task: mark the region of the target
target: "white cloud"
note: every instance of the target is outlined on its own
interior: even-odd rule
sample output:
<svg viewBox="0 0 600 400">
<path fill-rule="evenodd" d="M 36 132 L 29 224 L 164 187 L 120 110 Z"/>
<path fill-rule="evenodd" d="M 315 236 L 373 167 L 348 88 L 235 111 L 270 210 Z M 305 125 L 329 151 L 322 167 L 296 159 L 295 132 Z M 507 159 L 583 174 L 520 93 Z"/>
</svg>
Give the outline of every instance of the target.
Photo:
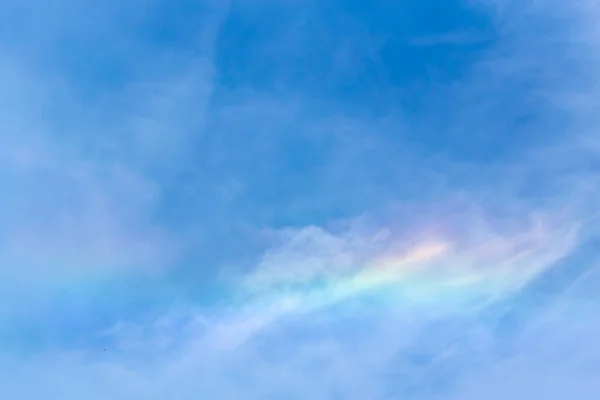
<svg viewBox="0 0 600 400">
<path fill-rule="evenodd" d="M 550 151 L 524 155 L 513 163 L 498 166 L 503 174 L 484 176 L 485 185 L 466 192 L 464 203 L 436 207 L 422 204 L 398 212 L 399 217 L 377 219 L 371 231 L 360 224 L 341 232 L 319 227 L 283 230 L 278 244 L 266 252 L 254 271 L 243 275 L 233 303 L 221 309 L 199 310 L 196 305 L 157 322 L 137 324 L 126 321 L 103 333 L 117 342 L 115 348 L 50 352 L 15 361 L 9 354 L 0 359 L 1 391 L 6 398 L 138 398 L 158 399 L 219 398 L 292 398 L 329 399 L 443 398 L 430 383 L 439 379 L 445 398 L 467 399 L 535 396 L 549 398 L 593 398 L 599 354 L 591 350 L 599 328 L 590 316 L 597 314 L 597 304 L 583 296 L 583 283 L 574 284 L 568 295 L 560 296 L 546 308 L 532 311 L 532 318 L 522 322 L 508 355 L 498 354 L 503 335 L 495 316 L 502 302 L 475 308 L 454 307 L 439 291 L 421 304 L 417 295 L 395 302 L 365 306 L 359 301 L 340 302 L 323 293 L 277 291 L 277 285 L 291 281 L 302 286 L 320 278 L 332 280 L 376 266 L 380 254 L 401 255 L 421 239 L 440 236 L 453 245 L 447 255 L 423 263 L 423 268 L 441 268 L 462 278 L 489 279 L 489 285 L 460 281 L 458 295 L 481 289 L 486 300 L 492 292 L 513 307 L 530 307 L 524 303 L 511 304 L 507 292 L 521 290 L 597 232 L 596 220 L 587 219 L 593 211 L 583 194 L 597 198 L 596 189 L 585 184 L 597 176 L 584 168 L 566 168 L 552 200 L 523 201 L 518 191 L 530 170 L 551 172 L 538 175 L 539 180 L 552 178 L 556 160 L 573 163 L 587 148 L 562 144 L 582 135 L 581 142 L 594 141 L 596 124 L 588 107 L 580 114 L 580 106 L 594 100 L 592 95 L 576 96 L 554 80 L 545 88 L 555 92 L 550 102 L 577 122 L 563 127 L 570 135 Z M 16 276 L 63 279 L 71 269 L 117 267 L 159 264 L 171 255 L 173 237 L 152 222 L 152 212 L 162 190 L 146 167 L 176 163 L 187 144 L 186 131 L 201 128 L 214 77 L 209 55 L 187 67 L 166 72 L 157 80 L 120 91 L 116 107 L 106 106 L 108 137 L 87 139 L 81 123 L 50 128 L 38 113 L 49 105 L 53 91 L 40 78 L 12 71 L 1 84 L 8 92 L 23 95 L 0 139 L 7 144 L 0 149 L 0 171 L 7 193 L 0 231 L 3 270 L 0 274 L 6 286 L 13 285 Z M 480 97 L 495 91 L 487 83 L 490 78 L 529 74 L 531 59 L 519 59 L 529 47 L 514 49 L 503 65 L 493 64 L 500 53 L 481 65 L 497 68 L 489 73 L 476 71 L 457 107 L 478 109 L 478 119 L 465 121 L 462 129 L 485 130 L 497 118 L 495 106 L 479 105 Z M 173 143 L 172 128 L 183 134 Z M 190 114 L 197 115 L 190 127 L 186 122 Z M 52 269 L 42 274 L 41 262 Z M 103 129 L 94 127 L 90 133 L 97 135 Z M 591 314 L 577 314 L 583 308 Z"/>
<path fill-rule="evenodd" d="M 17 278 L 20 291 L 32 277 L 41 283 L 90 276 L 112 274 L 120 270 L 134 268 L 152 270 L 167 263 L 175 254 L 177 246 L 171 233 L 157 226 L 152 218 L 163 196 L 158 169 L 176 170 L 187 156 L 191 142 L 203 129 L 204 114 L 211 96 L 214 76 L 212 62 L 215 34 L 223 17 L 217 13 L 210 13 L 197 36 L 197 54 L 189 56 L 159 49 L 153 54 L 155 63 L 138 72 L 133 81 L 120 82 L 104 95 L 85 100 L 78 91 L 78 85 L 84 85 L 76 74 L 58 78 L 55 70 L 69 66 L 54 62 L 44 47 L 55 46 L 57 53 L 70 42 L 63 37 L 78 33 L 92 39 L 96 33 L 103 39 L 130 40 L 134 34 L 121 27 L 108 30 L 101 14 L 111 10 L 122 17 L 138 11 L 114 4 L 105 4 L 100 11 L 89 5 L 80 6 L 94 16 L 85 30 L 80 30 L 81 21 L 73 19 L 71 7 L 65 2 L 65 8 L 53 6 L 51 11 L 35 7 L 27 21 L 40 20 L 35 29 L 42 36 L 19 47 L 9 47 L 0 62 L 3 67 L 0 80 L 2 112 L 0 160 L 0 186 L 3 193 L 0 226 L 0 242 L 3 286 L 11 286 Z M 124 65 L 136 61 L 140 54 L 122 53 L 113 61 Z M 30 63 L 30 51 L 40 56 L 36 63 Z M 52 16 L 65 24 L 52 26 Z M 98 47 L 98 53 L 106 54 L 106 47 Z M 154 49 L 145 49 L 150 56 Z M 95 61 L 90 59 L 90 69 Z"/>
</svg>

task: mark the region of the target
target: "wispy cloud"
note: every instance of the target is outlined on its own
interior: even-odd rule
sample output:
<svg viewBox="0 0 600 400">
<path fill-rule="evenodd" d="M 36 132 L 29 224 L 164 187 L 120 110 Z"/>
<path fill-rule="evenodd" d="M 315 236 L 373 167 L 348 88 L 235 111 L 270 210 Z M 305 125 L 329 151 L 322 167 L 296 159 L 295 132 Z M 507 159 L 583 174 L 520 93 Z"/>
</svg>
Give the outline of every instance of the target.
<svg viewBox="0 0 600 400">
<path fill-rule="evenodd" d="M 528 396 L 593 398 L 599 356 L 592 345 L 598 333 L 597 267 L 592 243 L 597 239 L 597 184 L 596 58 L 595 5 L 587 3 L 477 1 L 477 13 L 485 15 L 491 37 L 399 31 L 385 24 L 387 14 L 420 16 L 418 6 L 392 10 L 377 2 L 368 14 L 345 7 L 271 3 L 218 5 L 109 3 L 103 7 L 66 2 L 60 7 L 42 8 L 26 17 L 16 3 L 9 8 L 24 21 L 18 26 L 7 25 L 1 66 L 0 227 L 0 392 L 6 398 L 261 398 L 358 399 L 519 398 Z M 413 37 L 414 45 L 479 44 L 451 78 L 426 72 L 431 63 L 442 69 L 455 61 L 439 52 L 397 61 L 391 54 L 394 36 Z M 414 86 L 403 87 L 404 77 L 423 69 Z M 340 39 L 351 26 L 363 29 L 352 38 Z M 444 14 L 468 25 L 454 8 Z M 456 8 L 473 10 L 474 5 L 456 1 Z M 307 28 L 324 34 L 318 44 Z M 451 32 L 475 32 L 468 26 Z"/>
</svg>

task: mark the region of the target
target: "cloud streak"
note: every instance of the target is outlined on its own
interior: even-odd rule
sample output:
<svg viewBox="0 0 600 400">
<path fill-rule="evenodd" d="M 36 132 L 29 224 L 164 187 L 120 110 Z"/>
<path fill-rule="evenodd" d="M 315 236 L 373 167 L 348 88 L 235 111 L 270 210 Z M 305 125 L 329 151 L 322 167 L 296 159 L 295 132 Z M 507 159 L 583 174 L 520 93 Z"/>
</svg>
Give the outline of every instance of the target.
<svg viewBox="0 0 600 400">
<path fill-rule="evenodd" d="M 597 33 L 591 21 L 598 12 L 591 2 L 574 5 L 502 2 L 455 3 L 435 26 L 450 27 L 441 33 L 415 23 L 412 31 L 395 31 L 384 16 L 408 15 L 426 25 L 432 17 L 414 4 L 399 10 L 380 2 L 360 14 L 349 5 L 285 4 L 165 4 L 158 0 L 142 10 L 138 4 L 83 5 L 38 11 L 6 37 L 0 80 L 3 121 L 0 154 L 0 280 L 0 392 L 8 398 L 193 398 L 200 396 L 224 398 L 373 399 L 501 398 L 531 396 L 593 398 L 598 356 L 591 346 L 600 326 L 590 317 L 598 312 L 597 268 L 593 246 L 598 235 L 595 101 Z M 467 55 L 458 64 L 445 53 L 414 53 L 399 43 L 408 36 L 425 49 L 460 43 Z M 471 13 L 485 14 L 485 42 L 454 35 L 453 26 L 483 23 Z M 69 51 L 87 59 L 86 68 L 69 56 Z M 325 37 L 318 44 L 306 25 Z M 95 16 L 83 25 L 83 15 Z M 356 36 L 344 35 L 353 26 Z"/>
</svg>

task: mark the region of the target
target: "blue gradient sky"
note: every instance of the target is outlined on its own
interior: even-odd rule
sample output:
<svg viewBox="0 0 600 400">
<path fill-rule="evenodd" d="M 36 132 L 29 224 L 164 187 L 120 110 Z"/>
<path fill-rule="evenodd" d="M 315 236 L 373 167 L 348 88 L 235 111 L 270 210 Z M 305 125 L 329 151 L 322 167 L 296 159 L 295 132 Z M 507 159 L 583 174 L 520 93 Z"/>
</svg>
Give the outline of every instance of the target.
<svg viewBox="0 0 600 400">
<path fill-rule="evenodd" d="M 592 1 L 475 0 L 419 1 L 141 0 L 95 2 L 67 0 L 48 2 L 3 0 L 0 13 L 0 399 L 362 399 L 593 399 L 600 389 L 600 332 L 599 205 L 600 57 L 599 6 Z"/>
</svg>

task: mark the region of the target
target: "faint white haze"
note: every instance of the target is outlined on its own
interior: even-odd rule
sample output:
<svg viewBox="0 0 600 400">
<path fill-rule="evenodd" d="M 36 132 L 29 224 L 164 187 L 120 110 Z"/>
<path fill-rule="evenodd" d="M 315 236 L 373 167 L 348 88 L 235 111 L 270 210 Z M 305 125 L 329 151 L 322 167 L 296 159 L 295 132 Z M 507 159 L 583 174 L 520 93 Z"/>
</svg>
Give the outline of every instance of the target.
<svg viewBox="0 0 600 400">
<path fill-rule="evenodd" d="M 413 400 L 597 399 L 600 388 L 600 291 L 598 202 L 600 198 L 598 94 L 599 81 L 600 7 L 593 1 L 428 0 L 320 1 L 229 0 L 5 1 L 0 6 L 0 398 L 20 400 L 190 399 Z"/>
</svg>

